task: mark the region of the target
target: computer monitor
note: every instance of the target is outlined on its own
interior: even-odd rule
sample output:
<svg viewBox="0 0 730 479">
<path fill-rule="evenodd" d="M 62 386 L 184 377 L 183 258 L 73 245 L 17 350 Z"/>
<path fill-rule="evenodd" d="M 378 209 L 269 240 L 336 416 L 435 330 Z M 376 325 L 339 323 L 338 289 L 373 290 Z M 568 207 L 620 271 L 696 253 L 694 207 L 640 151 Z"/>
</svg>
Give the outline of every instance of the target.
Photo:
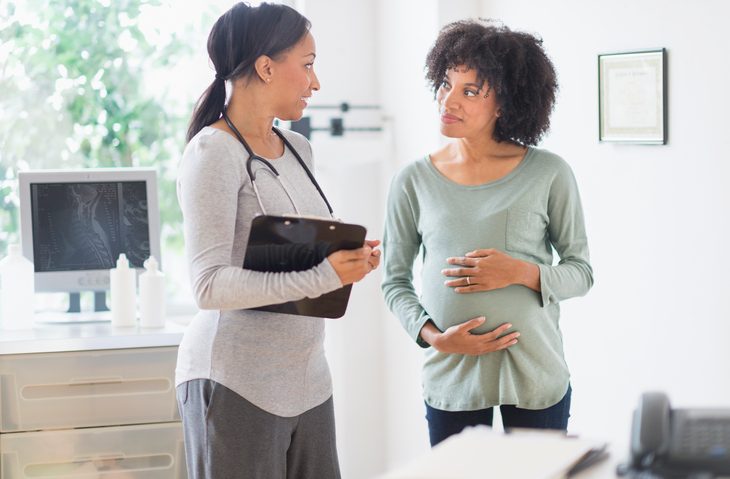
<svg viewBox="0 0 730 479">
<path fill-rule="evenodd" d="M 96 310 L 105 309 L 100 303 L 109 287 L 109 269 L 115 267 L 119 253 L 125 253 L 131 265 L 141 271 L 144 262 L 151 254 L 160 262 L 160 231 L 156 171 L 152 168 L 102 168 L 96 169 L 27 171 L 19 173 L 20 217 L 23 254 L 33 262 L 35 269 L 35 288 L 37 292 L 72 292 L 69 312 L 78 312 L 78 292 L 96 291 Z"/>
</svg>

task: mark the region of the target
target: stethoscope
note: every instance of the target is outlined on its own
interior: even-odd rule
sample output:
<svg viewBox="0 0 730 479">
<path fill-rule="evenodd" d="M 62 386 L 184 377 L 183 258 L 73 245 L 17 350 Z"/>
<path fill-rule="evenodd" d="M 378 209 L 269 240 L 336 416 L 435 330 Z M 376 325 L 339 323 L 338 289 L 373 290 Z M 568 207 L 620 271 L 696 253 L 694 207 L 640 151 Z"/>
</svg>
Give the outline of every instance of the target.
<svg viewBox="0 0 730 479">
<path fill-rule="evenodd" d="M 246 163 L 246 169 L 251 181 L 255 195 L 263 215 L 267 214 L 260 197 L 258 189 L 256 185 L 256 174 L 259 171 L 266 171 L 276 179 L 292 204 L 295 212 L 298 216 L 302 216 L 294 200 L 286 187 L 280 178 L 280 175 L 276 168 L 267 159 L 255 154 L 224 111 L 222 116 L 228 126 L 234 133 L 247 152 L 249 156 Z M 285 145 L 294 155 L 300 164 L 326 204 L 331 216 L 336 219 L 331 206 L 320 186 L 303 160 L 296 150 L 278 128 L 271 127 L 275 134 L 283 141 Z M 267 169 L 261 168 L 254 172 L 251 165 L 255 161 L 259 161 L 265 165 Z"/>
</svg>

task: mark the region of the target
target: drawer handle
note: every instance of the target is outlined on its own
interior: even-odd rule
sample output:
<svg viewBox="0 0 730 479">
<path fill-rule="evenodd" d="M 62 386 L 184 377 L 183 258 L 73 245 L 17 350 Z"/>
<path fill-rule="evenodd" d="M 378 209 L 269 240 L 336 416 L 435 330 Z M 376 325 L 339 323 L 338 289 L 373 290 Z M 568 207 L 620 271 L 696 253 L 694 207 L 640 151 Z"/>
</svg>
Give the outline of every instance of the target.
<svg viewBox="0 0 730 479">
<path fill-rule="evenodd" d="M 171 381 L 167 378 L 153 378 L 149 379 L 125 380 L 89 380 L 85 382 L 76 382 L 60 384 L 40 385 L 30 385 L 22 387 L 19 395 L 26 400 L 40 400 L 66 398 L 72 398 L 127 395 L 154 394 L 168 393 L 172 388 Z"/>
<path fill-rule="evenodd" d="M 169 469 L 174 465 L 174 457 L 169 454 L 163 454 L 132 456 L 126 456 L 122 454 L 113 455 L 98 455 L 93 457 L 77 458 L 67 461 L 26 465 L 24 469 L 25 477 L 32 478 L 59 477 L 77 477 L 82 478 L 87 476 L 98 477 L 121 472 L 147 471 Z"/>
<path fill-rule="evenodd" d="M 101 377 L 79 378 L 72 378 L 69 380 L 69 384 L 85 384 L 117 382 L 123 381 L 123 377 L 119 376 L 112 376 L 110 377 Z"/>
</svg>

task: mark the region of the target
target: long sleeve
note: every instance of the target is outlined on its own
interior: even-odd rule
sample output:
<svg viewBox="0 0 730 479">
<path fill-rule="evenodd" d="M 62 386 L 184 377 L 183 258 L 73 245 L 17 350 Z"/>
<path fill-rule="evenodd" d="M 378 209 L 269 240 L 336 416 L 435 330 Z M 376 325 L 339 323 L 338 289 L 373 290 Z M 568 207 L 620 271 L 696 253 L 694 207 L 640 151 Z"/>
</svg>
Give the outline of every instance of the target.
<svg viewBox="0 0 730 479">
<path fill-rule="evenodd" d="M 548 202 L 548 212 L 549 220 L 548 231 L 549 239 L 561 259 L 557 266 L 539 264 L 542 301 L 544 306 L 586 294 L 593 284 L 593 272 L 589 260 L 589 253 L 583 213 L 578 187 L 573 174 L 565 163 L 555 176 L 550 187 Z"/>
<path fill-rule="evenodd" d="M 383 240 L 383 252 L 384 278 L 381 286 L 387 306 L 397 317 L 407 332 L 420 346 L 425 348 L 430 346 L 420 336 L 421 329 L 430 318 L 421 304 L 413 284 L 413 265 L 421 244 L 421 238 L 417 228 L 417 212 L 411 200 L 415 201 L 415 197 L 411 198 L 401 175 L 392 181 L 388 198 Z"/>
<path fill-rule="evenodd" d="M 228 145 L 202 138 L 187 148 L 181 167 L 178 184 L 178 197 L 183 214 L 186 249 L 195 299 L 200 308 L 225 310 L 250 308 L 319 296 L 342 286 L 334 269 L 326 259 L 317 266 L 306 271 L 281 273 L 259 272 L 243 269 L 242 264 L 250 221 L 258 208 L 251 193 L 242 190 L 250 188 L 241 154 Z M 250 213 L 242 215 L 238 208 L 251 208 Z M 262 195 L 268 193 L 260 188 Z M 280 196 L 280 190 L 273 193 Z M 240 234 L 245 228 L 245 235 Z"/>
</svg>

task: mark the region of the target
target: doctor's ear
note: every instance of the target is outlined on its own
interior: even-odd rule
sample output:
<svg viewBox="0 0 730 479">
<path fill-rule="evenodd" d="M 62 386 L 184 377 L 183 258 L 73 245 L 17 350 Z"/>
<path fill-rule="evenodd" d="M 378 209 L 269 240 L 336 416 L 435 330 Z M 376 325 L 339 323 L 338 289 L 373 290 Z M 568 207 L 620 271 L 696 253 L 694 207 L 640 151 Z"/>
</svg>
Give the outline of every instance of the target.
<svg viewBox="0 0 730 479">
<path fill-rule="evenodd" d="M 271 58 L 265 55 L 261 55 L 256 61 L 254 66 L 258 77 L 264 82 L 268 84 L 271 80 L 273 73 L 273 62 Z"/>
</svg>

